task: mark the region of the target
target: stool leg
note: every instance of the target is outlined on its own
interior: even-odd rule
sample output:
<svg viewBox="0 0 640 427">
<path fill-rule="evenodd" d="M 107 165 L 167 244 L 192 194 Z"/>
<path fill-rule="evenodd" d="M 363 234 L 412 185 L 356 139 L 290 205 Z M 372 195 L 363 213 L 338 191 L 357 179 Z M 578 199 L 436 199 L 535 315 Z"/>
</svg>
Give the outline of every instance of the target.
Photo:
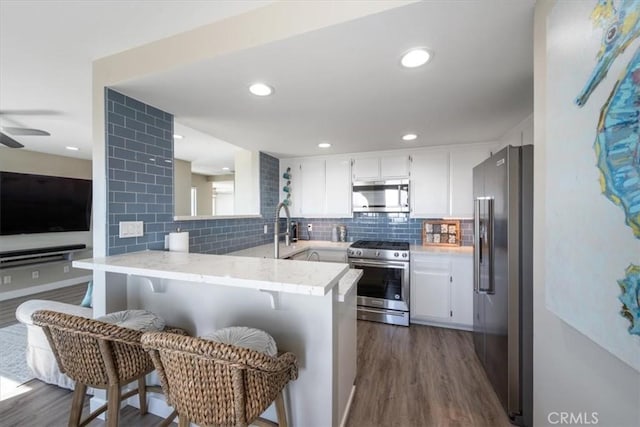
<svg viewBox="0 0 640 427">
<path fill-rule="evenodd" d="M 283 391 L 281 391 L 275 399 L 276 411 L 278 422 L 278 427 L 288 427 L 286 412 L 285 408 L 284 401 Z"/>
<path fill-rule="evenodd" d="M 142 415 L 146 414 L 148 410 L 147 408 L 146 389 L 146 382 L 144 374 L 143 376 L 139 377 L 138 380 L 138 391 L 139 395 L 140 413 Z"/>
<path fill-rule="evenodd" d="M 74 390 L 71 410 L 69 420 L 69 427 L 74 427 L 79 425 L 81 418 L 83 408 L 84 398 L 86 393 L 87 385 L 77 382 L 76 382 Z"/>
<path fill-rule="evenodd" d="M 189 427 L 190 425 L 190 421 L 187 417 L 182 415 L 178 415 L 179 421 L 179 427 Z"/>
<path fill-rule="evenodd" d="M 118 425 L 120 408 L 121 392 L 120 385 L 118 384 L 108 386 L 107 397 L 107 427 L 117 427 Z"/>
</svg>

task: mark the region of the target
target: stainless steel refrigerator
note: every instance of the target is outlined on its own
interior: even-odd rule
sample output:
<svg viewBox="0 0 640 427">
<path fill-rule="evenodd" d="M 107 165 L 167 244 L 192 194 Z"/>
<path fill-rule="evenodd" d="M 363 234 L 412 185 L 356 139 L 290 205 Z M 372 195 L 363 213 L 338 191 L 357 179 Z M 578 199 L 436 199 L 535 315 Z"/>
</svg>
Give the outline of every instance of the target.
<svg viewBox="0 0 640 427">
<path fill-rule="evenodd" d="M 473 333 L 475 350 L 495 391 L 513 424 L 532 427 L 532 416 L 533 302 L 532 279 L 533 207 L 533 147 L 529 145 L 521 147 L 506 147 L 473 169 L 474 207 L 474 328 Z"/>
</svg>

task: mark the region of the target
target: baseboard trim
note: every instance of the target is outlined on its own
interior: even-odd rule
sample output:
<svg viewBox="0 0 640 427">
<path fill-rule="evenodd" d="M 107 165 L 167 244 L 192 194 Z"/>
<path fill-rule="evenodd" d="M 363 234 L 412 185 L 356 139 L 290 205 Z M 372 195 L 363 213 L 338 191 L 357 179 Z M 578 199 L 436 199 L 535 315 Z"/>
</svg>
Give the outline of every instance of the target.
<svg viewBox="0 0 640 427">
<path fill-rule="evenodd" d="M 354 397 L 356 389 L 355 383 L 352 387 L 350 394 L 342 419 L 340 423 L 340 427 L 345 427 L 352 404 Z"/>
<path fill-rule="evenodd" d="M 468 331 L 473 331 L 473 326 L 464 324 L 452 323 L 441 322 L 425 320 L 417 319 L 410 319 L 410 325 L 415 324 L 427 326 L 432 326 L 445 328 L 461 330 Z"/>
</svg>

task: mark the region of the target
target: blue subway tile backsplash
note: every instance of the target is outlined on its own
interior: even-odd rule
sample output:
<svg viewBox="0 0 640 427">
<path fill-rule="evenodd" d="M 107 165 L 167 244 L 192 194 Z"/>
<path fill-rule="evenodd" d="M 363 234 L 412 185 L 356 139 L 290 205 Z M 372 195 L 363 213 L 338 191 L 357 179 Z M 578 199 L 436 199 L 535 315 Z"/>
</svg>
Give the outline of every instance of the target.
<svg viewBox="0 0 640 427">
<path fill-rule="evenodd" d="M 295 218 L 300 224 L 300 235 L 301 239 L 324 240 L 331 240 L 331 231 L 334 224 L 341 224 L 347 227 L 347 241 L 365 240 L 380 240 L 407 241 L 411 244 L 422 245 L 422 229 L 423 219 L 410 218 L 407 213 L 355 213 L 353 218 Z M 472 245 L 473 225 L 473 220 L 461 220 L 461 242 L 463 246 Z M 309 233 L 307 229 L 307 224 L 312 224 L 313 230 Z"/>
</svg>

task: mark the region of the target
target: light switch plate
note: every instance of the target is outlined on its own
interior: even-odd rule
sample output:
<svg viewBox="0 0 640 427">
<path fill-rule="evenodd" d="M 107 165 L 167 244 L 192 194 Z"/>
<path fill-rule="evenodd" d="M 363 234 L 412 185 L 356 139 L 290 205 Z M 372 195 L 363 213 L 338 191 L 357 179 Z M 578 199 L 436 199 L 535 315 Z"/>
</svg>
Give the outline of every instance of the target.
<svg viewBox="0 0 640 427">
<path fill-rule="evenodd" d="M 144 235 L 144 228 L 143 221 L 120 221 L 119 224 L 119 237 L 122 238 L 136 237 L 140 237 Z"/>
</svg>

